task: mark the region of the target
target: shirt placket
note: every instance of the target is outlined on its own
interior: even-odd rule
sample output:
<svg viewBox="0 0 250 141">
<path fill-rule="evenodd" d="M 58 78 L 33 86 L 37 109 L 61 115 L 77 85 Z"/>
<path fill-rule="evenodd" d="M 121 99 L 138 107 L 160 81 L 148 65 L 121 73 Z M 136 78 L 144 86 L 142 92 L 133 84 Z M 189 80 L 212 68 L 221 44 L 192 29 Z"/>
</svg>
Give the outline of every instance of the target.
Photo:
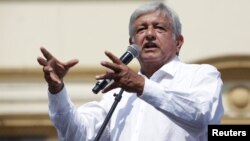
<svg viewBox="0 0 250 141">
<path fill-rule="evenodd" d="M 142 134 L 143 130 L 142 130 L 144 114 L 146 106 L 144 102 L 142 102 L 141 101 L 140 106 L 138 110 L 138 113 L 136 119 L 135 126 L 134 130 L 135 128 L 133 135 L 131 139 L 131 141 L 140 141 L 140 134 Z"/>
</svg>

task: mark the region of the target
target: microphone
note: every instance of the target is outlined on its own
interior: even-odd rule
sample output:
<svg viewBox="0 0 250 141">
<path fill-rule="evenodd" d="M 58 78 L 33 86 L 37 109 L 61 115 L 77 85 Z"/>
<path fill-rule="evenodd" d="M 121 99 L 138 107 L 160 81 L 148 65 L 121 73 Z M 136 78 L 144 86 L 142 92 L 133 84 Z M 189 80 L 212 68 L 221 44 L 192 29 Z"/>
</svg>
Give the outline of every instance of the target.
<svg viewBox="0 0 250 141">
<path fill-rule="evenodd" d="M 127 50 L 120 58 L 120 59 L 123 63 L 127 65 L 133 58 L 137 57 L 139 53 L 139 49 L 137 45 L 133 44 L 131 45 L 129 45 Z M 100 90 L 101 90 L 105 88 L 111 81 L 110 79 L 105 79 L 97 82 L 92 90 L 96 95 Z"/>
</svg>

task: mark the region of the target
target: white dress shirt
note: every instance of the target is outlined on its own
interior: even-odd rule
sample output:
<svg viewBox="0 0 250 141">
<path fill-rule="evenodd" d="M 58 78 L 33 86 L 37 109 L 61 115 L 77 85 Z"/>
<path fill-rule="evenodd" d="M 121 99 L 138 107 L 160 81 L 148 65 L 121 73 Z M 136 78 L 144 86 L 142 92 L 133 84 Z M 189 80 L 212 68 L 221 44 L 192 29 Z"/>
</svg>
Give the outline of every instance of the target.
<svg viewBox="0 0 250 141">
<path fill-rule="evenodd" d="M 178 57 L 176 57 L 153 74 L 151 78 L 145 78 L 145 84 L 143 94 L 139 97 L 134 93 L 130 93 L 124 92 L 121 99 L 101 137 L 100 141 L 207 141 L 207 124 L 219 124 L 223 113 L 223 109 L 221 95 L 222 82 L 219 73 L 216 68 L 210 65 L 202 65 L 186 64 L 179 61 Z M 90 102 L 78 108 L 74 106 L 67 94 L 66 88 L 62 88 L 64 89 L 55 95 L 49 94 L 49 102 L 50 116 L 57 130 L 60 141 L 93 141 L 114 101 L 114 92 L 118 93 L 120 89 L 115 89 L 104 95 L 100 102 Z"/>
</svg>

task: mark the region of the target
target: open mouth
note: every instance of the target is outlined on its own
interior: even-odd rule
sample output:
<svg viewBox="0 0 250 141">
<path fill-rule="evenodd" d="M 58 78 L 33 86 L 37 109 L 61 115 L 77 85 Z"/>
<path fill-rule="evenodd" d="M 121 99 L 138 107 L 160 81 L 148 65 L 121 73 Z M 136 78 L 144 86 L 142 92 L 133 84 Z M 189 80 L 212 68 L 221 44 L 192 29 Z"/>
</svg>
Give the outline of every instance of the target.
<svg viewBox="0 0 250 141">
<path fill-rule="evenodd" d="M 146 43 L 143 47 L 143 48 L 147 49 L 152 49 L 150 48 L 154 49 L 152 48 L 158 48 L 158 47 L 155 43 L 151 42 Z"/>
</svg>

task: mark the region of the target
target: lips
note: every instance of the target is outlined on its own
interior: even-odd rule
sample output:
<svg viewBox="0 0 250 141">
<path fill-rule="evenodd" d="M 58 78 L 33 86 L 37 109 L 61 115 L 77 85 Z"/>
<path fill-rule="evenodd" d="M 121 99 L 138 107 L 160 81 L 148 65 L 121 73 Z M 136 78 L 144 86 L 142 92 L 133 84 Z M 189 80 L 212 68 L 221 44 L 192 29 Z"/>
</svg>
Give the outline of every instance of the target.
<svg viewBox="0 0 250 141">
<path fill-rule="evenodd" d="M 151 48 L 158 48 L 157 44 L 156 44 L 152 42 L 150 42 L 146 43 L 143 47 L 144 48 L 150 49 Z"/>
</svg>

